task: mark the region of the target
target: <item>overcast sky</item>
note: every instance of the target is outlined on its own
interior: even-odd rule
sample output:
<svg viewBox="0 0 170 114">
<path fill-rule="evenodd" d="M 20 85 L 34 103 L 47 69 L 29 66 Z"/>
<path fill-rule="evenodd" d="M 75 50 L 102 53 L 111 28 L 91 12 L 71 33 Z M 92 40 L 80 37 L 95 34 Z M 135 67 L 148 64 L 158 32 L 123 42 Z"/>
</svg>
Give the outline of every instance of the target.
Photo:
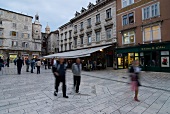
<svg viewBox="0 0 170 114">
<path fill-rule="evenodd" d="M 20 13 L 23 12 L 21 13 L 27 14 L 34 17 L 34 16 L 38 11 L 38 13 L 40 17 L 40 21 L 43 27 L 42 28 L 43 33 L 45 28 L 47 24 L 47 21 L 51 29 L 52 32 L 62 25 L 66 23 L 72 18 L 73 18 L 76 11 L 80 11 L 82 7 L 88 8 L 87 7 L 87 6 L 89 3 L 90 2 L 95 3 L 96 0 L 0 0 L 0 6 L 1 8 L 13 11 Z M 33 20 L 34 22 L 34 19 Z"/>
</svg>

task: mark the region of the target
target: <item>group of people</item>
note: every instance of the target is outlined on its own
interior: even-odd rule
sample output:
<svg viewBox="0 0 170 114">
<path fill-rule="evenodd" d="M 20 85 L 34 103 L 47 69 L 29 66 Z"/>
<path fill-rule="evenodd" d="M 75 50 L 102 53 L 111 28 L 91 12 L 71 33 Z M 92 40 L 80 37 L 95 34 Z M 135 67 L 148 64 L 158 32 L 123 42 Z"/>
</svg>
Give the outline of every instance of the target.
<svg viewBox="0 0 170 114">
<path fill-rule="evenodd" d="M 64 61 L 64 58 L 59 58 L 59 62 L 58 60 L 53 66 L 52 70 L 55 77 L 55 87 L 54 96 L 57 96 L 58 92 L 58 88 L 61 81 L 62 82 L 62 86 L 63 96 L 64 98 L 68 98 L 68 96 L 66 94 L 66 73 L 67 65 Z M 76 63 L 73 63 L 72 66 L 73 78 L 75 80 L 73 80 L 75 92 L 78 93 L 79 93 L 79 88 L 81 80 L 81 77 L 82 65 L 79 58 L 77 58 L 76 61 Z"/>
<path fill-rule="evenodd" d="M 36 59 L 34 58 L 30 60 L 28 58 L 25 60 L 26 66 L 26 72 L 29 72 L 29 68 L 31 65 L 31 73 L 35 73 L 34 72 L 35 67 L 37 67 L 37 74 L 40 74 L 41 60 L 40 59 Z"/>
</svg>

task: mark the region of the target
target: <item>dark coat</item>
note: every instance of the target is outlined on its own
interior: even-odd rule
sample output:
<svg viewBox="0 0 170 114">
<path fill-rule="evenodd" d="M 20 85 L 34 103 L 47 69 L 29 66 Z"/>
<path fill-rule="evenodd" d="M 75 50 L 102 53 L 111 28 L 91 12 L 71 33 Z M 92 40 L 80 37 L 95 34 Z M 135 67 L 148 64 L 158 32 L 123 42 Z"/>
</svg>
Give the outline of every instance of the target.
<svg viewBox="0 0 170 114">
<path fill-rule="evenodd" d="M 17 67 L 22 67 L 23 63 L 23 60 L 21 59 L 17 59 L 17 63 L 16 61 L 17 65 Z"/>
</svg>

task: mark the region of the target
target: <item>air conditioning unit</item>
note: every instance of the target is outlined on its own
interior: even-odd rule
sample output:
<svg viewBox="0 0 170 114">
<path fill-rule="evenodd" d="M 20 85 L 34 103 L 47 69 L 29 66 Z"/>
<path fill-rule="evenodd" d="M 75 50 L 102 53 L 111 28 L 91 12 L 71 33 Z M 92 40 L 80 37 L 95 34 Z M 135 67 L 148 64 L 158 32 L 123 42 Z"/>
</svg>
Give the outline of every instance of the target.
<svg viewBox="0 0 170 114">
<path fill-rule="evenodd" d="M 117 42 L 117 39 L 113 39 L 113 43 Z"/>
</svg>

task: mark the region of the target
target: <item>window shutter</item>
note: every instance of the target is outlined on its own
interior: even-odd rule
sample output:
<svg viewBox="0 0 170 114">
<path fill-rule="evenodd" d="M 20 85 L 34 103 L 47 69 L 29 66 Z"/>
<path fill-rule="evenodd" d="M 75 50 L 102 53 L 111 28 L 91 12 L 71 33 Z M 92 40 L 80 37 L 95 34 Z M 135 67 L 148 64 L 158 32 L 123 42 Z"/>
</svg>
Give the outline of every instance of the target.
<svg viewBox="0 0 170 114">
<path fill-rule="evenodd" d="M 158 9 L 158 15 L 160 15 L 160 2 L 157 3 Z"/>
</svg>

